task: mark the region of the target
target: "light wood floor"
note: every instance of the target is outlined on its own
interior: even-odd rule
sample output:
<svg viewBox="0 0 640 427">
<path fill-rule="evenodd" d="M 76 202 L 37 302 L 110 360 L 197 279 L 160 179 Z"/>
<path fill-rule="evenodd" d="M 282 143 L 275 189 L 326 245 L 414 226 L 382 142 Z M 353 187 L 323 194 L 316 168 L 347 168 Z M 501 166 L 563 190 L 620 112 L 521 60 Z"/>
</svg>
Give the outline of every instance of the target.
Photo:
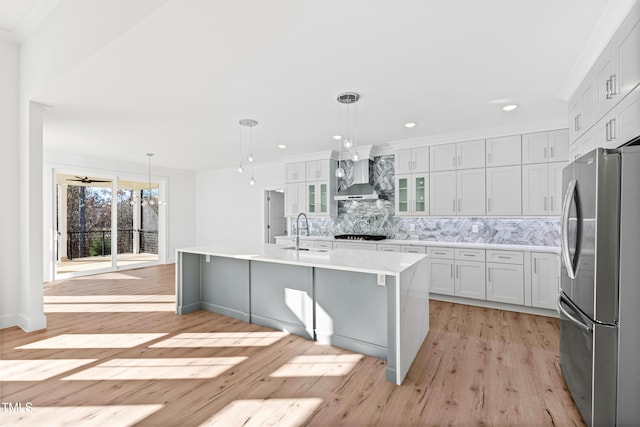
<svg viewBox="0 0 640 427">
<path fill-rule="evenodd" d="M 27 334 L 14 327 L 1 330 L 0 401 L 11 403 L 13 410 L 0 407 L 0 425 L 157 426 L 238 425 L 461 425 L 583 425 L 562 378 L 558 364 L 558 319 L 431 301 L 431 328 L 427 339 L 401 387 L 385 381 L 385 362 L 204 311 L 182 316 L 174 314 L 174 267 L 170 265 L 85 277 L 47 284 L 44 290 L 48 329 Z"/>
</svg>

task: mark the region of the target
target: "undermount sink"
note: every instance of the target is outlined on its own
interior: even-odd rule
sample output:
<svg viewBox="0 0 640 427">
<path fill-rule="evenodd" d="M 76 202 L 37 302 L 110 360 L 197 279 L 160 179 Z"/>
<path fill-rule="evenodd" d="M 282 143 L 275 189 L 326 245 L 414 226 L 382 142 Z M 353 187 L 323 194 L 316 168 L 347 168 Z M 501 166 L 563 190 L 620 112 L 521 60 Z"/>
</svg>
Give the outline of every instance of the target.
<svg viewBox="0 0 640 427">
<path fill-rule="evenodd" d="M 328 250 L 327 249 L 313 248 L 300 248 L 297 250 L 301 251 L 320 252 L 328 252 Z M 288 247 L 284 247 L 281 249 L 290 250 L 296 250 L 295 246 L 286 246 Z"/>
</svg>

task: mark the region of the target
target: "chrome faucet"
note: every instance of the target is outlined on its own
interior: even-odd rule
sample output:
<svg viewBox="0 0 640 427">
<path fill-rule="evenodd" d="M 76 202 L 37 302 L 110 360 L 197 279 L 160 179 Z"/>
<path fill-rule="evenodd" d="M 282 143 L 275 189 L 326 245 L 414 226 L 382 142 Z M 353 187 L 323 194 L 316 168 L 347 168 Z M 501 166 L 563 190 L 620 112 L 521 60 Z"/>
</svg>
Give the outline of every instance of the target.
<svg viewBox="0 0 640 427">
<path fill-rule="evenodd" d="M 307 215 L 303 212 L 299 213 L 296 219 L 296 231 L 295 250 L 299 252 L 300 246 L 299 247 L 300 236 L 300 232 L 299 221 L 301 216 L 304 216 L 305 222 L 306 231 L 306 235 L 309 236 L 309 228 L 308 219 Z"/>
</svg>

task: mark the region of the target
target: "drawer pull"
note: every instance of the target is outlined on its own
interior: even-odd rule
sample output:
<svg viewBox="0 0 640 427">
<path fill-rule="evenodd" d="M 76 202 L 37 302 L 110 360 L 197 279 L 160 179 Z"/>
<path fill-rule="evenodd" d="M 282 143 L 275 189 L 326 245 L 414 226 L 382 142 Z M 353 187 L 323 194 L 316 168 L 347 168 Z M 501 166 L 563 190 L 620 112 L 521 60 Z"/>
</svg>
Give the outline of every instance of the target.
<svg viewBox="0 0 640 427">
<path fill-rule="evenodd" d="M 444 252 L 434 252 L 434 254 L 441 255 L 446 255 L 446 253 Z"/>
<path fill-rule="evenodd" d="M 499 259 L 512 259 L 512 257 L 510 256 L 498 256 Z"/>
<path fill-rule="evenodd" d="M 464 253 L 466 254 L 463 254 L 463 256 L 472 257 L 477 256 L 473 254 Z"/>
</svg>

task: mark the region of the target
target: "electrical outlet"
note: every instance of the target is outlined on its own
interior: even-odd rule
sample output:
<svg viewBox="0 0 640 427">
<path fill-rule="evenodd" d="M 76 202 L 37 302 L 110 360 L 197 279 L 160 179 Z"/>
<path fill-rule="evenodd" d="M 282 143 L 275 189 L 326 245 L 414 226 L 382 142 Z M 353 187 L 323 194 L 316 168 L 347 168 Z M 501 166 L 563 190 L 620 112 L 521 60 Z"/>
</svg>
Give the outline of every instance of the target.
<svg viewBox="0 0 640 427">
<path fill-rule="evenodd" d="M 472 232 L 474 233 L 478 233 L 479 229 L 478 230 L 478 226 L 477 224 L 473 224 L 472 227 Z"/>
<path fill-rule="evenodd" d="M 415 231 L 415 224 L 410 224 L 410 231 Z"/>
<path fill-rule="evenodd" d="M 385 286 L 386 284 L 386 276 L 383 274 L 378 274 L 377 277 L 377 285 L 380 286 Z"/>
<path fill-rule="evenodd" d="M 206 255 L 205 258 L 205 262 L 208 263 L 210 262 L 210 255 Z"/>
</svg>

